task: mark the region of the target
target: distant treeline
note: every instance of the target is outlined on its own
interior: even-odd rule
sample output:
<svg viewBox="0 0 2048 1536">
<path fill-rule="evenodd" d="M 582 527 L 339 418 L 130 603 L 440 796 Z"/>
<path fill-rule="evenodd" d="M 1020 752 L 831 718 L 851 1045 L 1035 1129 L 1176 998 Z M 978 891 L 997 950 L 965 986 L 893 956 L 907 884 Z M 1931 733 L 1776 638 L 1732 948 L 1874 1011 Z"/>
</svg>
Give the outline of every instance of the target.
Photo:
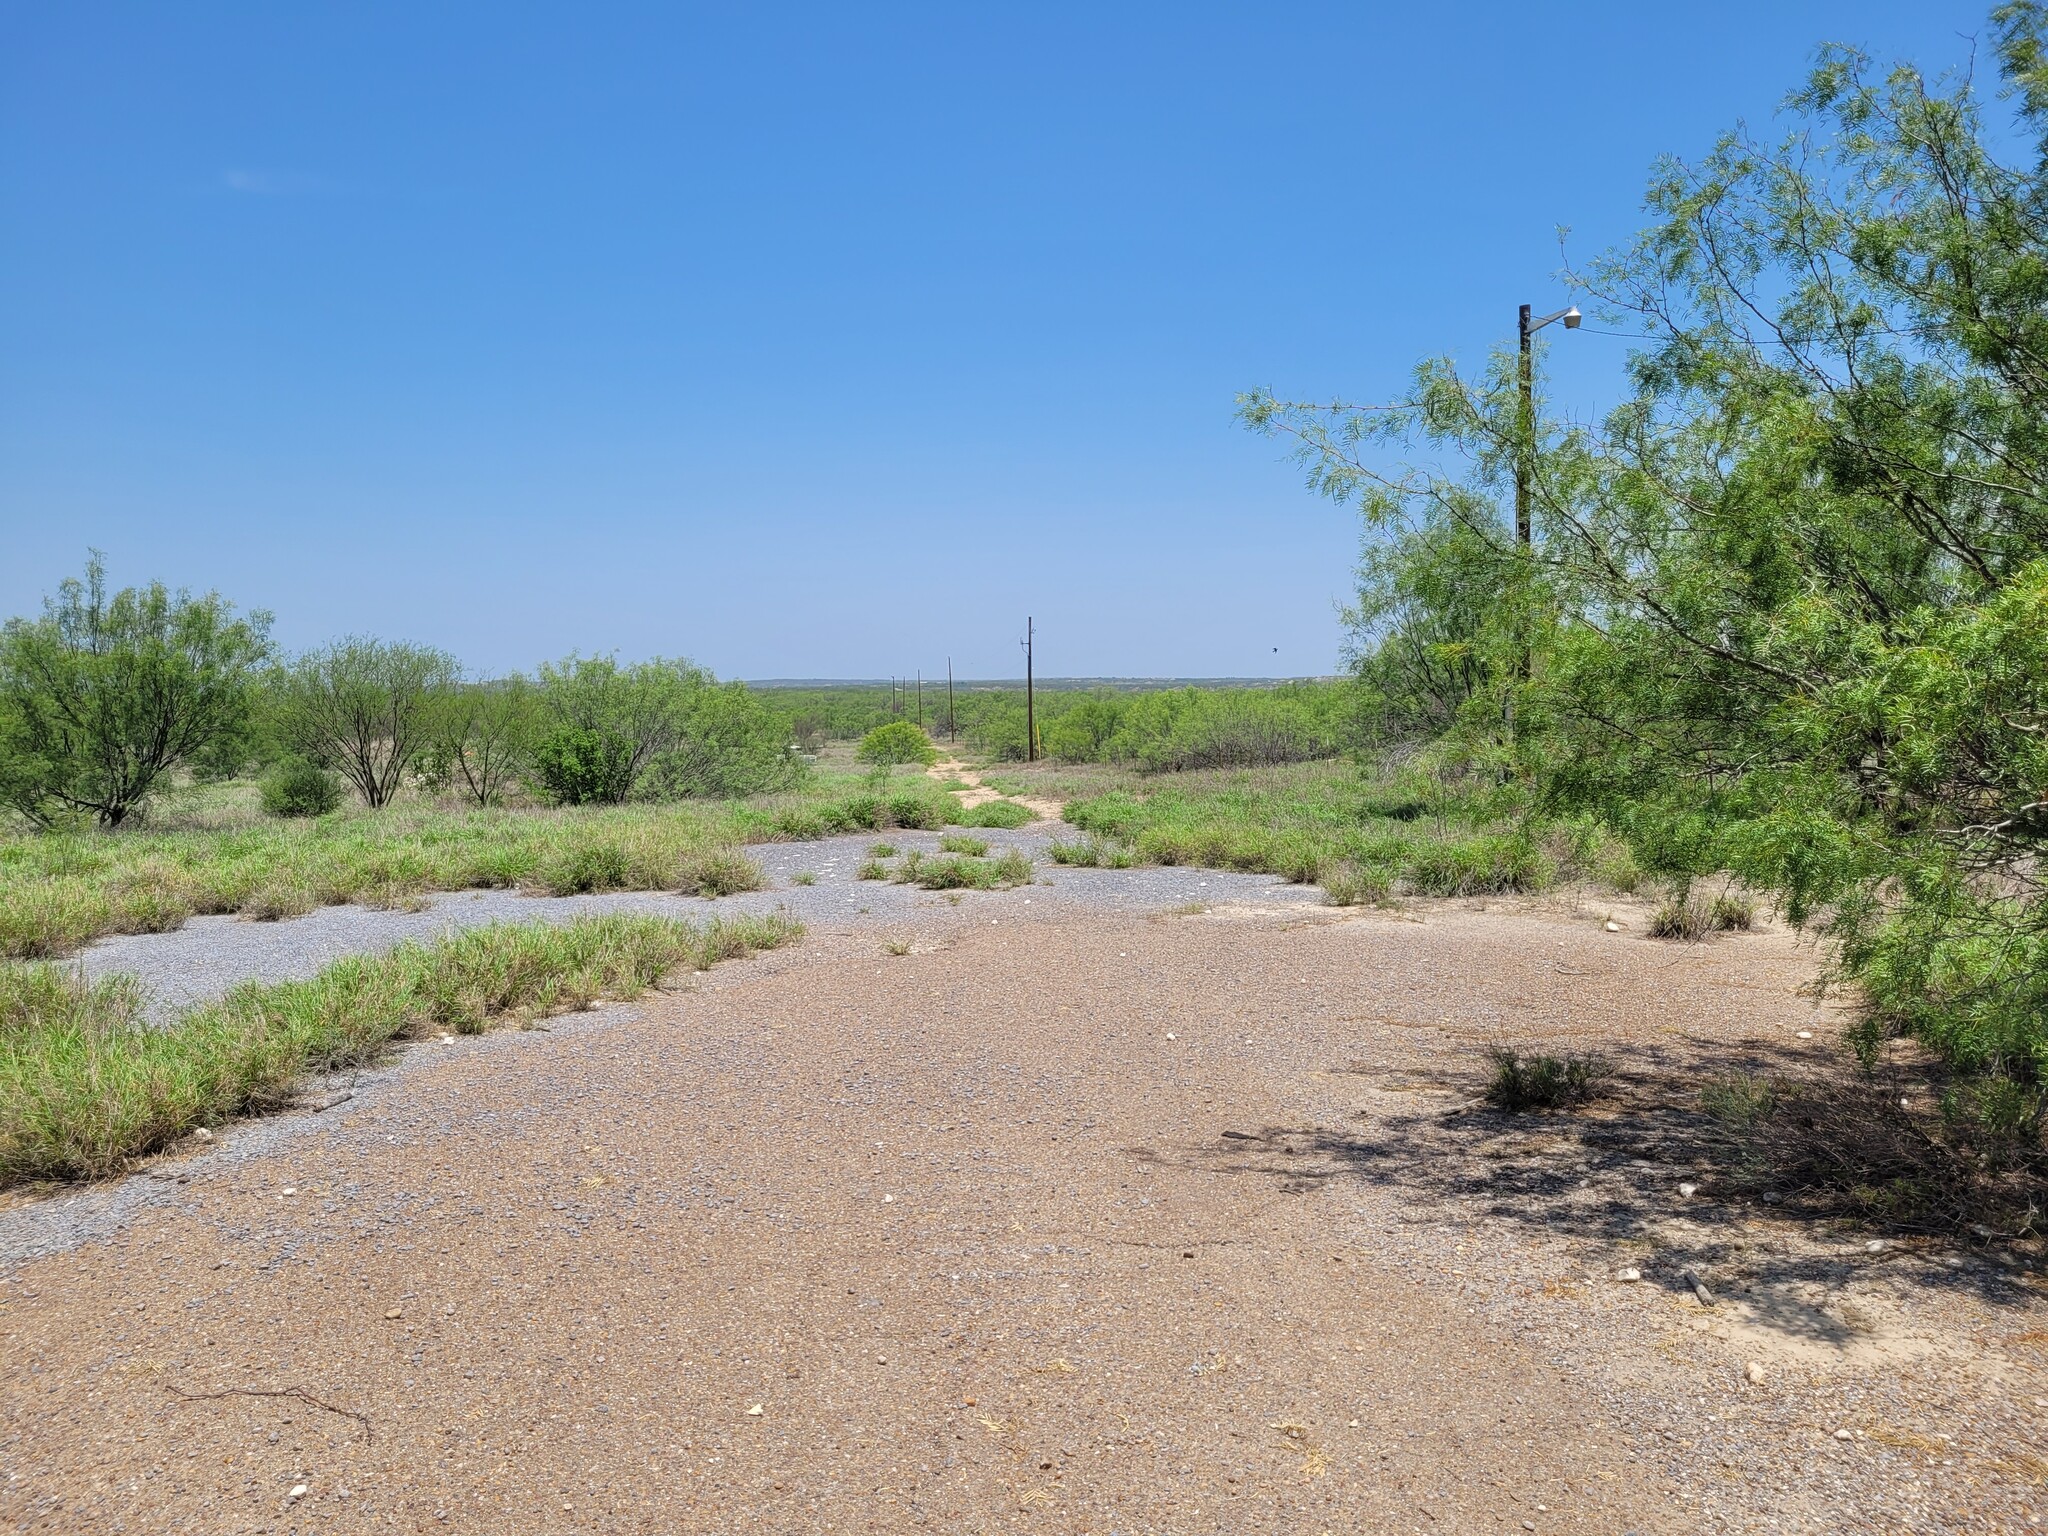
<svg viewBox="0 0 2048 1536">
<path fill-rule="evenodd" d="M 959 689 L 950 722 L 943 692 L 875 688 L 747 688 L 679 658 L 630 663 L 574 654 L 528 675 L 477 676 L 436 648 L 353 635 L 290 657 L 272 644 L 267 613 L 241 613 L 217 594 L 173 593 L 159 583 L 111 592 L 97 556 L 82 579 L 64 581 L 39 618 L 13 618 L 0 629 L 0 807 L 39 827 L 90 819 L 118 827 L 178 772 L 204 780 L 262 777 L 266 807 L 280 814 L 322 814 L 349 792 L 372 810 L 407 792 L 452 795 L 486 806 L 511 802 L 574 804 L 745 796 L 795 787 L 826 739 L 854 739 L 889 721 L 918 720 L 942 739 L 952 723 L 968 749 L 1004 761 L 1027 756 L 1026 708 L 1022 689 Z M 1337 753 L 1354 738 L 1350 685 L 1305 683 L 1255 687 L 1041 692 L 1037 712 L 1041 753 L 1067 761 L 1122 762 L 1155 769 L 1293 762 Z"/>
<path fill-rule="evenodd" d="M 1112 686 L 1037 690 L 1035 710 L 1040 754 L 1060 761 L 1126 763 L 1150 771 L 1295 762 L 1335 756 L 1364 740 L 1366 722 L 1359 715 L 1360 690 L 1347 679 L 1256 686 L 1179 686 L 1142 691 Z M 956 688 L 950 706 L 944 687 L 927 685 L 922 696 L 912 687 L 775 687 L 762 695 L 789 713 L 794 738 L 812 751 L 826 740 L 858 738 L 879 725 L 898 718 L 919 721 L 939 740 L 956 739 L 976 754 L 1003 762 L 1027 758 L 1027 703 L 1022 686 Z"/>
</svg>

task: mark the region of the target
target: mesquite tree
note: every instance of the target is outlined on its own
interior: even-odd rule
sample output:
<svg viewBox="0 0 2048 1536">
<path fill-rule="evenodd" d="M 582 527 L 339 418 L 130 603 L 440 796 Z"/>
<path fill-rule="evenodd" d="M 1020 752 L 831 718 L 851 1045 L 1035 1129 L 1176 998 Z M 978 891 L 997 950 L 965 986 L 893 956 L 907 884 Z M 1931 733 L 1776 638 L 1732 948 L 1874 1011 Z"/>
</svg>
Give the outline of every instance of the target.
<svg viewBox="0 0 2048 1536">
<path fill-rule="evenodd" d="M 216 594 L 171 593 L 160 583 L 107 593 L 103 560 L 95 551 L 83 580 L 66 579 L 39 619 L 11 619 L 0 633 L 0 800 L 39 826 L 70 814 L 91 814 L 103 827 L 119 827 L 147 800 L 167 772 L 242 727 L 255 672 L 269 653 L 267 613 L 240 617 Z"/>
<path fill-rule="evenodd" d="M 1864 1050 L 1896 1031 L 1916 1035 L 1968 1078 L 1957 1110 L 2028 1139 L 2039 1132 L 2048 1073 L 2048 448 L 2048 16 L 2031 2 L 1994 12 L 1995 57 L 2023 152 L 2000 160 L 1975 85 L 1828 49 L 1774 141 L 1731 133 L 1697 164 L 1661 163 L 1649 191 L 1655 222 L 1633 246 L 1573 275 L 1618 330 L 1648 336 L 1631 358 L 1632 398 L 1597 424 L 1523 420 L 1510 353 L 1470 378 L 1443 361 L 1423 366 L 1406 400 L 1378 410 L 1244 398 L 1250 426 L 1293 435 L 1318 490 L 1361 505 L 1380 530 L 1455 532 L 1499 584 L 1508 624 L 1464 624 L 1484 681 L 1460 712 L 1467 743 L 1554 805 L 1595 808 L 1625 832 L 1647 862 L 1679 879 L 1726 868 L 1780 897 L 1791 917 L 1824 926 L 1865 1003 Z M 1537 538 L 1527 557 L 1513 545 L 1505 510 L 1516 462 L 1531 462 Z M 1401 443 L 1462 456 L 1463 472 L 1402 468 Z M 1399 636 L 1366 634 L 1369 652 Z"/>
<path fill-rule="evenodd" d="M 299 657 L 278 682 L 281 731 L 297 752 L 343 775 L 370 809 L 386 806 L 402 786 L 406 775 L 428 746 L 441 704 L 460 676 L 453 657 L 429 647 L 350 636 Z"/>
</svg>

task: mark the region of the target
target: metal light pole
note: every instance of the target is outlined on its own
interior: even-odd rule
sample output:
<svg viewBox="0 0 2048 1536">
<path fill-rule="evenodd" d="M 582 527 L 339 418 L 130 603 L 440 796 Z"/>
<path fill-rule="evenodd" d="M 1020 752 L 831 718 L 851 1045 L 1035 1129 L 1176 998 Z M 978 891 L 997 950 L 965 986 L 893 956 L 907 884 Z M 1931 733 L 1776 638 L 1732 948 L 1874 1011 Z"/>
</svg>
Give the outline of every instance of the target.
<svg viewBox="0 0 2048 1536">
<path fill-rule="evenodd" d="M 1533 334 L 1553 322 L 1562 321 L 1567 329 L 1579 329 L 1583 316 L 1575 305 L 1532 321 L 1531 305 L 1521 304 L 1518 317 L 1519 345 L 1518 373 L 1519 393 L 1518 448 L 1516 470 L 1516 531 L 1518 543 L 1526 550 L 1532 543 L 1531 517 L 1529 501 L 1534 442 L 1532 341 Z"/>
<path fill-rule="evenodd" d="M 1534 320 L 1530 304 L 1521 304 L 1518 316 L 1519 349 L 1518 366 L 1519 406 L 1515 476 L 1516 541 L 1526 557 L 1532 547 L 1530 491 L 1535 449 L 1534 432 L 1532 338 L 1535 332 L 1558 320 L 1570 331 L 1580 327 L 1583 315 L 1575 305 Z M 1533 676 L 1533 646 L 1525 632 L 1523 644 L 1522 669 L 1525 677 Z"/>
</svg>

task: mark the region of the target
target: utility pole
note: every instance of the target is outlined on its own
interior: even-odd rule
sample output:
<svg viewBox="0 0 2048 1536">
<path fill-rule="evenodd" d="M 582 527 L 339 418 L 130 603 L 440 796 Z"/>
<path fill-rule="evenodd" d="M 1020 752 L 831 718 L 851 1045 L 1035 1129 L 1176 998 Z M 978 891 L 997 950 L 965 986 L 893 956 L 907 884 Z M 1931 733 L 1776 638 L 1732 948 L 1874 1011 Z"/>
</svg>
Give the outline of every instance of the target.
<svg viewBox="0 0 2048 1536">
<path fill-rule="evenodd" d="M 1037 740 L 1035 726 L 1034 657 L 1035 624 L 1032 618 L 1027 615 L 1027 636 L 1024 642 L 1027 664 L 1027 761 L 1035 762 L 1037 755 Z"/>
<path fill-rule="evenodd" d="M 953 675 L 950 656 L 947 660 L 948 686 L 948 740 L 957 740 L 957 735 L 954 710 L 954 692 Z"/>
<path fill-rule="evenodd" d="M 1560 319 L 1568 330 L 1580 328 L 1582 317 L 1576 305 L 1540 318 L 1533 318 L 1531 305 L 1521 304 L 1518 313 L 1518 377 L 1519 399 L 1515 477 L 1516 540 L 1524 561 L 1526 577 L 1532 549 L 1532 526 L 1530 492 L 1535 450 L 1534 432 L 1532 339 L 1535 332 Z M 1522 669 L 1525 677 L 1533 676 L 1533 647 L 1525 630 L 1522 647 Z"/>
<path fill-rule="evenodd" d="M 920 669 L 917 675 L 917 687 L 916 700 L 917 722 L 921 730 L 923 726 L 922 713 L 922 678 Z"/>
<path fill-rule="evenodd" d="M 1529 497 L 1530 489 L 1533 424 L 1532 308 L 1527 303 L 1520 305 L 1518 319 L 1519 347 L 1518 369 L 1519 401 L 1515 479 L 1516 541 L 1526 555 L 1532 545 Z"/>
</svg>

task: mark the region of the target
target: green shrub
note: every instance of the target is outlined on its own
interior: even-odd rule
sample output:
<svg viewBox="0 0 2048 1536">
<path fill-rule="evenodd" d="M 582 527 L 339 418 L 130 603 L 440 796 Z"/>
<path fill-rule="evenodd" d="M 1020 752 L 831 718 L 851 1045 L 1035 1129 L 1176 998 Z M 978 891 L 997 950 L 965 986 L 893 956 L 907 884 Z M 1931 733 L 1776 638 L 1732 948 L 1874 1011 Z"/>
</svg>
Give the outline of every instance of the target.
<svg viewBox="0 0 2048 1536">
<path fill-rule="evenodd" d="M 560 805 L 617 804 L 628 798 L 634 779 L 634 743 L 624 733 L 564 723 L 542 734 L 532 748 L 531 767 L 535 780 L 551 800 Z"/>
<path fill-rule="evenodd" d="M 939 847 L 942 852 L 961 854 L 977 857 L 986 855 L 989 845 L 985 840 L 957 835 L 947 835 L 940 838 Z"/>
<path fill-rule="evenodd" d="M 261 782 L 260 801 L 264 810 L 274 816 L 290 818 L 317 817 L 331 813 L 340 805 L 342 790 L 334 775 L 304 757 L 290 757 L 279 763 Z"/>
<path fill-rule="evenodd" d="M 925 790 L 898 790 L 887 796 L 884 803 L 889 825 L 906 829 L 925 830 L 938 830 L 946 825 L 955 805 L 950 796 Z"/>
<path fill-rule="evenodd" d="M 1612 1066 L 1605 1058 L 1587 1053 L 1522 1055 L 1511 1049 L 1497 1045 L 1487 1052 L 1494 1069 L 1484 1097 L 1497 1108 L 1509 1112 L 1561 1108 L 1591 1098 L 1603 1080 L 1612 1074 Z"/>
<path fill-rule="evenodd" d="M 637 798 L 659 801 L 687 798 L 728 798 L 786 790 L 803 780 L 810 767 L 791 747 L 789 723 L 741 683 L 718 685 L 707 682 L 687 693 L 680 713 L 675 744 L 651 756 L 632 790 Z"/>
<path fill-rule="evenodd" d="M 876 727 L 864 736 L 856 752 L 856 758 L 860 762 L 884 767 L 905 764 L 928 766 L 937 761 L 938 752 L 927 733 L 912 721 L 895 720 Z"/>
</svg>

